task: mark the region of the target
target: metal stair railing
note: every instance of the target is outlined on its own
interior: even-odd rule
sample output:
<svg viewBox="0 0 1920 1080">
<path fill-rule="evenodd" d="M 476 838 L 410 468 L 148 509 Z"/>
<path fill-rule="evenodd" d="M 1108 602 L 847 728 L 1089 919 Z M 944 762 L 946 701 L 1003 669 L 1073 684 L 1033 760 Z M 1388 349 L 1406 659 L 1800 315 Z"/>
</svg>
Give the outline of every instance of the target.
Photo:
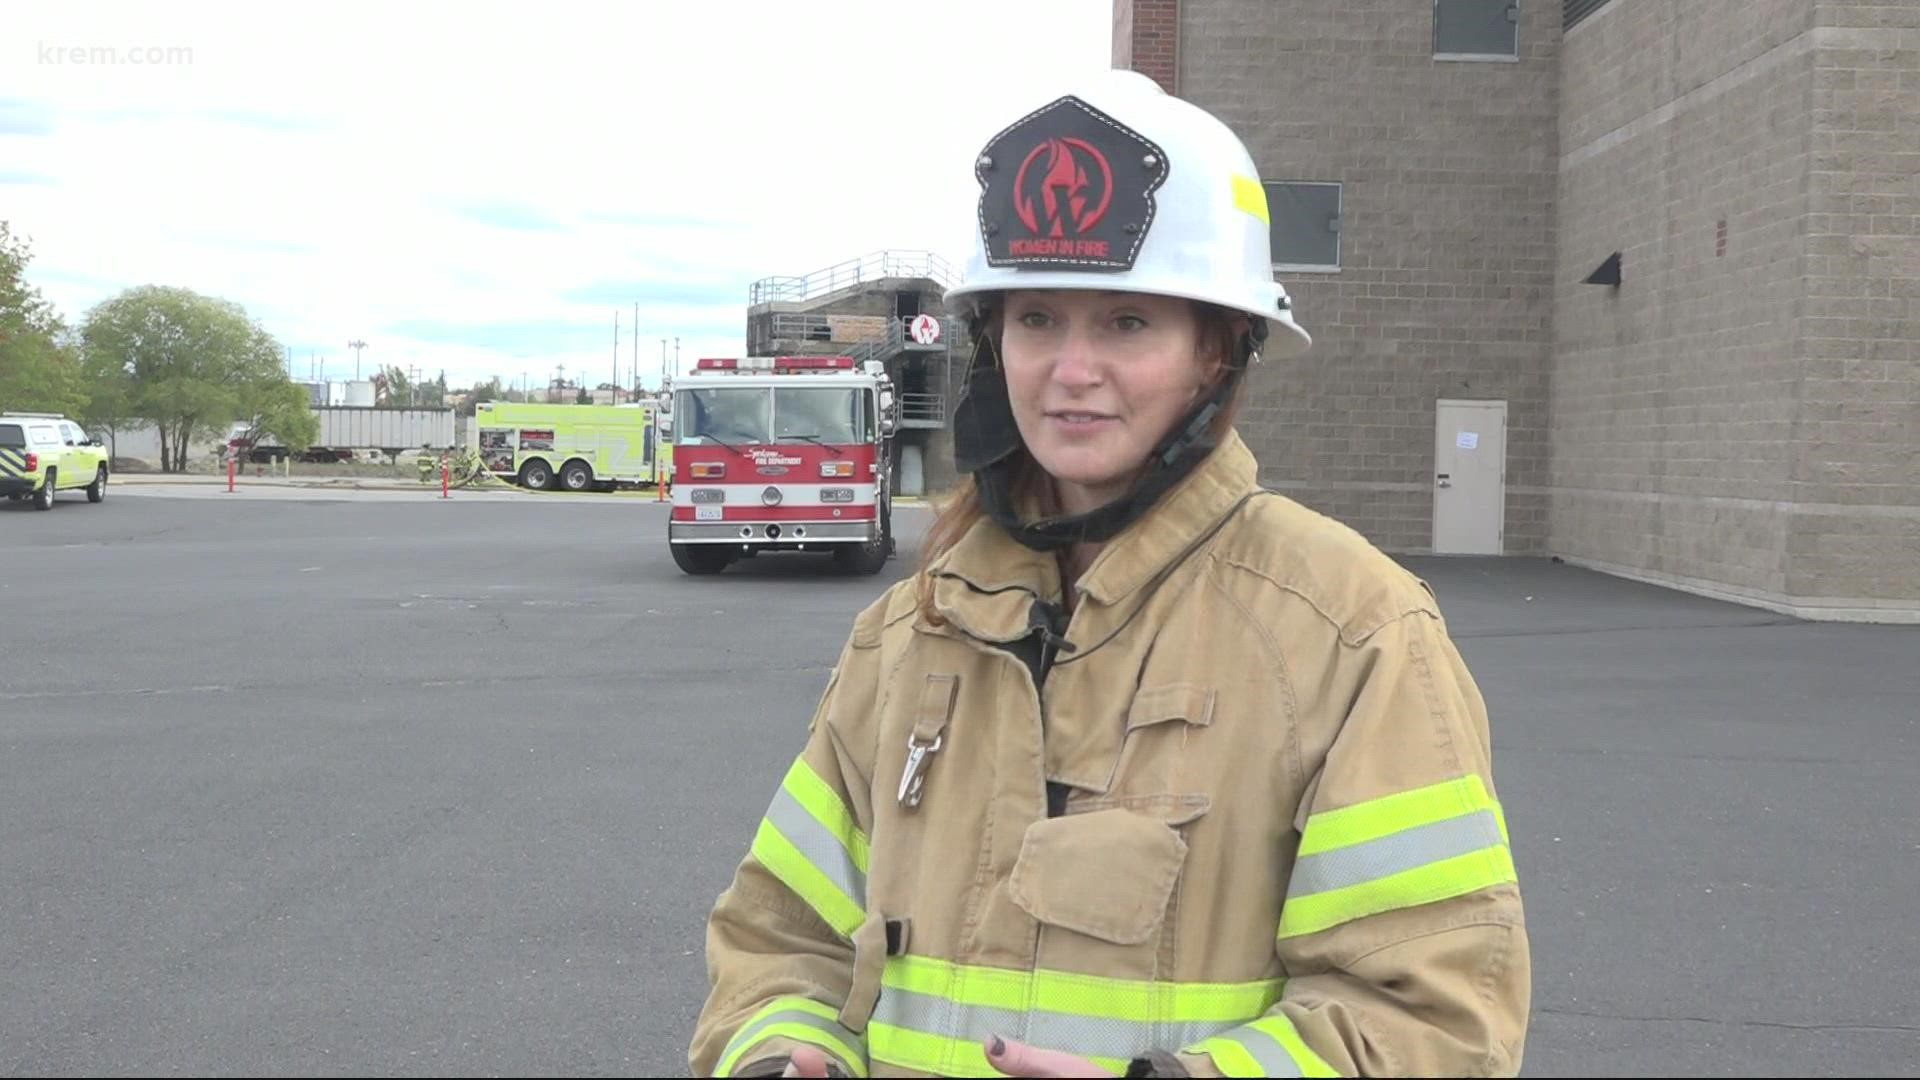
<svg viewBox="0 0 1920 1080">
<path fill-rule="evenodd" d="M 866 282 L 894 278 L 925 278 L 950 289 L 960 277 L 948 261 L 932 251 L 883 250 L 826 267 L 801 276 L 769 276 L 750 285 L 749 304 L 754 305 L 772 302 L 799 302 Z"/>
<path fill-rule="evenodd" d="M 944 424 L 945 419 L 943 394 L 935 393 L 908 393 L 900 395 L 901 418 L 906 421 L 918 421 Z"/>
</svg>

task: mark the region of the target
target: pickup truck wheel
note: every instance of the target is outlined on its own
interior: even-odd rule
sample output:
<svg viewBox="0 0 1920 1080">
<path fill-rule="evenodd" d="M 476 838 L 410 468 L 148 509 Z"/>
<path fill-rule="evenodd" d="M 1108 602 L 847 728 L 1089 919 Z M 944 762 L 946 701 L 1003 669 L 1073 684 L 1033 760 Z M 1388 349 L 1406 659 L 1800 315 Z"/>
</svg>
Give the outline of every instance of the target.
<svg viewBox="0 0 1920 1080">
<path fill-rule="evenodd" d="M 94 480 L 86 489 L 89 502 L 97 504 L 105 499 L 108 474 L 106 467 L 102 464 L 97 470 Z"/>
<path fill-rule="evenodd" d="M 35 494 L 34 504 L 36 509 L 44 511 L 52 509 L 55 503 L 55 497 L 57 477 L 57 470 L 49 468 L 46 473 L 43 485 Z"/>
</svg>

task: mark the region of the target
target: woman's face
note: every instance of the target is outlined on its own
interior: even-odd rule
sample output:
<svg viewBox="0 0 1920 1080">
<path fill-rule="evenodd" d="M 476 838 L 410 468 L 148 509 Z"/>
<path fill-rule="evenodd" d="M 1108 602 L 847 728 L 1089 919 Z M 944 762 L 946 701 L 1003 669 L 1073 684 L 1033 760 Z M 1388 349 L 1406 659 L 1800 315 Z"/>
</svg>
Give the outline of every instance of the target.
<svg viewBox="0 0 1920 1080">
<path fill-rule="evenodd" d="M 1073 290 L 1035 290 L 1008 294 L 1001 351 L 1013 414 L 1026 447 L 1041 467 L 1054 478 L 1062 510 L 1071 514 L 1093 509 L 1124 493 L 1145 463 L 1148 453 L 1190 408 L 1218 365 L 1200 356 L 1200 325 L 1193 305 L 1184 299 L 1128 293 Z"/>
</svg>

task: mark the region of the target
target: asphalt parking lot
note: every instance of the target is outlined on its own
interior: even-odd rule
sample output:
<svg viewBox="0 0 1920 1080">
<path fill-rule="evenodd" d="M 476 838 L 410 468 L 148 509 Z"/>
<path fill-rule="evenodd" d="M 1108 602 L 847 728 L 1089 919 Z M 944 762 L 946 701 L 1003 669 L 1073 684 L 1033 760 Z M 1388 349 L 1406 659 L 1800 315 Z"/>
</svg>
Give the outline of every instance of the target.
<svg viewBox="0 0 1920 1080">
<path fill-rule="evenodd" d="M 908 568 L 927 512 L 902 510 L 902 558 L 881 577 L 847 578 L 823 559 L 761 558 L 710 580 L 680 576 L 663 547 L 664 508 L 642 499 L 282 491 L 247 495 L 126 483 L 98 507 L 67 498 L 50 514 L 0 502 L 0 1074 L 14 1075 L 685 1074 L 685 1041 L 705 990 L 701 926 L 790 759 L 853 615 Z M 1527 1075 L 1901 1075 L 1920 1060 L 1920 629 L 1809 624 L 1535 560 L 1407 560 L 1434 585 L 1494 715 L 1495 764 L 1528 907 L 1536 993 Z"/>
</svg>

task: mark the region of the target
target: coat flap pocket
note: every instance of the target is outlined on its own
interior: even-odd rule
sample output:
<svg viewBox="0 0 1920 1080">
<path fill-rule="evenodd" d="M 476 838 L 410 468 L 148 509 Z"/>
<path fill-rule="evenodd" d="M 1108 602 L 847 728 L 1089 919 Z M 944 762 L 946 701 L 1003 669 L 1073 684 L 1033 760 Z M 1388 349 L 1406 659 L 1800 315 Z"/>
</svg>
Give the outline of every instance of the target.
<svg viewBox="0 0 1920 1080">
<path fill-rule="evenodd" d="M 1160 794 L 1101 799 L 1085 804 L 1080 813 L 1090 813 L 1111 808 L 1119 808 L 1157 819 L 1169 826 L 1177 827 L 1189 824 L 1207 813 L 1211 804 L 1210 796 L 1203 793 L 1188 794 Z"/>
<path fill-rule="evenodd" d="M 1140 690 L 1135 694 L 1128 713 L 1127 726 L 1128 731 L 1172 720 L 1181 720 L 1191 725 L 1206 726 L 1211 722 L 1214 699 L 1213 688 L 1191 683 L 1175 683 Z"/>
<path fill-rule="evenodd" d="M 1163 819 L 1117 808 L 1038 821 L 1028 828 L 1010 880 L 1012 900 L 1039 921 L 1116 944 L 1135 945 L 1148 941 L 1160 924 L 1187 851 L 1186 842 Z"/>
</svg>

